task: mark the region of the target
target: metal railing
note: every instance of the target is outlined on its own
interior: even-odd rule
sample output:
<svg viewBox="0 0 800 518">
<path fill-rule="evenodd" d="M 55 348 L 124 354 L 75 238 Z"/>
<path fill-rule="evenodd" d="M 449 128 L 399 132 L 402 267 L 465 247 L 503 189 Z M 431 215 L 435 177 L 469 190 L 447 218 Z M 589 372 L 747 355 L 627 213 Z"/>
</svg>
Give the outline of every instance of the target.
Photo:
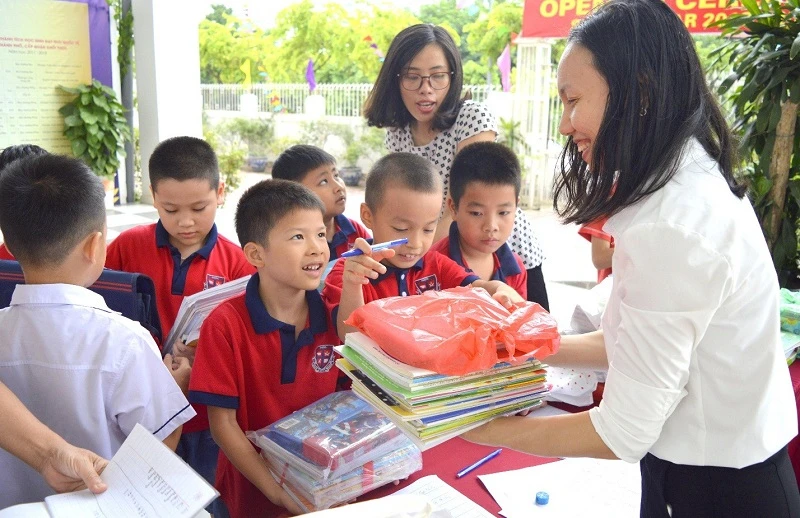
<svg viewBox="0 0 800 518">
<path fill-rule="evenodd" d="M 304 83 L 292 84 L 281 84 L 267 83 L 263 84 L 254 84 L 249 88 L 236 84 L 201 84 L 201 91 L 204 111 L 241 111 L 241 96 L 247 92 L 256 96 L 258 112 L 265 112 L 300 114 L 304 113 L 304 102 L 309 93 L 308 85 Z M 318 84 L 314 93 L 325 97 L 326 115 L 333 116 L 360 117 L 363 105 L 372 87 L 372 84 L 325 84 Z M 464 90 L 472 93 L 473 100 L 484 102 L 490 92 L 500 90 L 500 85 L 464 85 Z"/>
</svg>

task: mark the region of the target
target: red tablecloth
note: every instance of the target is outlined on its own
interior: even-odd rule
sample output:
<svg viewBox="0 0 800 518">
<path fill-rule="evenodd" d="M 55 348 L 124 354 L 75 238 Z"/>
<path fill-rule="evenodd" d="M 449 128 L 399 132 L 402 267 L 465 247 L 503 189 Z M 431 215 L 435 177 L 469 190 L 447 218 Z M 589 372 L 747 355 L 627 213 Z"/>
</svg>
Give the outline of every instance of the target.
<svg viewBox="0 0 800 518">
<path fill-rule="evenodd" d="M 798 426 L 800 429 L 800 359 L 797 359 L 789 368 L 790 374 L 794 390 L 796 401 L 798 417 Z M 800 487 L 800 435 L 798 435 L 788 444 L 788 451 L 798 483 Z"/>
<path fill-rule="evenodd" d="M 495 447 L 477 445 L 456 437 L 423 453 L 423 468 L 398 486 L 390 485 L 379 488 L 359 498 L 360 501 L 386 496 L 422 477 L 434 474 L 485 509 L 497 516 L 500 508 L 477 477 L 481 475 L 513 470 L 551 462 L 558 459 L 533 456 L 504 448 L 501 454 L 460 479 L 455 478 L 456 473 L 495 450 Z M 531 487 L 531 495 L 536 492 L 538 488 Z"/>
</svg>

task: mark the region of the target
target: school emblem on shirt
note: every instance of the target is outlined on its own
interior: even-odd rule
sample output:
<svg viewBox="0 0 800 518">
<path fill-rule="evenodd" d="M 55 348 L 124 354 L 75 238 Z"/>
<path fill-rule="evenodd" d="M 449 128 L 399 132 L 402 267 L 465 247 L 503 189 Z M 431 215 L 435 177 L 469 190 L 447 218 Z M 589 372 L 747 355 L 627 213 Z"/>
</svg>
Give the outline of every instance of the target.
<svg viewBox="0 0 800 518">
<path fill-rule="evenodd" d="M 433 274 L 428 276 L 415 280 L 415 285 L 417 290 L 417 294 L 421 294 L 427 291 L 434 290 L 439 292 L 440 288 L 436 274 Z"/>
<path fill-rule="evenodd" d="M 335 357 L 333 347 L 332 345 L 319 345 L 315 350 L 312 360 L 312 367 L 316 373 L 329 372 L 334 364 Z"/>
<path fill-rule="evenodd" d="M 225 278 L 221 276 L 206 274 L 206 280 L 204 289 L 209 289 L 214 287 L 219 286 L 225 283 Z"/>
</svg>

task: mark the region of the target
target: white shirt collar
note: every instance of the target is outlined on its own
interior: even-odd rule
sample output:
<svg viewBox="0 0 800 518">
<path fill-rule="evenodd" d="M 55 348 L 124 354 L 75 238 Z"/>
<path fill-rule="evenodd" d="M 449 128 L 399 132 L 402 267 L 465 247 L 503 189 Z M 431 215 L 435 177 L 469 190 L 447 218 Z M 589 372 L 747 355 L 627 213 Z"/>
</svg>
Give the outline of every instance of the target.
<svg viewBox="0 0 800 518">
<path fill-rule="evenodd" d="M 65 304 L 79 306 L 84 306 L 108 312 L 113 312 L 107 305 L 102 296 L 84 287 L 68 284 L 21 284 L 16 286 L 11 299 L 10 305 L 54 305 Z"/>
</svg>

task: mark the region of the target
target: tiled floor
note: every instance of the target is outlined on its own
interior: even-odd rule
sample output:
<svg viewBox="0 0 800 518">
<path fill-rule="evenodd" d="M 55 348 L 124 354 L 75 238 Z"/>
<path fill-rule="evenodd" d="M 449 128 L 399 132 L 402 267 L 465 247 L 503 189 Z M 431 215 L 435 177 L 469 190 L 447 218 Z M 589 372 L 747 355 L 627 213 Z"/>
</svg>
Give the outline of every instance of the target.
<svg viewBox="0 0 800 518">
<path fill-rule="evenodd" d="M 154 208 L 150 205 L 132 204 L 134 205 L 127 205 L 117 206 L 112 209 L 107 209 L 107 225 L 108 227 L 107 238 L 109 242 L 118 236 L 124 230 L 143 224 L 153 223 L 158 220 L 158 214 Z"/>
</svg>

